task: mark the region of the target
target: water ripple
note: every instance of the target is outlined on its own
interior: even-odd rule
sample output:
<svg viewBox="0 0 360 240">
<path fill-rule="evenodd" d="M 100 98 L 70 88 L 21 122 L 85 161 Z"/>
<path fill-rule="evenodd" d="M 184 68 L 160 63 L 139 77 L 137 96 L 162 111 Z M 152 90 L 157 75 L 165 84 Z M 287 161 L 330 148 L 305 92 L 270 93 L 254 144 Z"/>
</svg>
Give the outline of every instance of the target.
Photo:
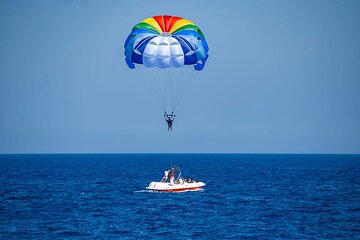
<svg viewBox="0 0 360 240">
<path fill-rule="evenodd" d="M 182 239 L 359 239 L 360 233 L 360 189 L 360 157 L 355 155 L 175 155 L 174 160 L 182 167 L 185 175 L 197 177 L 207 183 L 204 191 L 177 193 L 158 193 L 145 190 L 149 182 L 160 179 L 163 171 L 168 165 L 167 155 L 0 155 L 0 169 L 3 169 L 0 178 L 0 239 L 136 239 L 166 239 L 171 238 Z"/>
</svg>

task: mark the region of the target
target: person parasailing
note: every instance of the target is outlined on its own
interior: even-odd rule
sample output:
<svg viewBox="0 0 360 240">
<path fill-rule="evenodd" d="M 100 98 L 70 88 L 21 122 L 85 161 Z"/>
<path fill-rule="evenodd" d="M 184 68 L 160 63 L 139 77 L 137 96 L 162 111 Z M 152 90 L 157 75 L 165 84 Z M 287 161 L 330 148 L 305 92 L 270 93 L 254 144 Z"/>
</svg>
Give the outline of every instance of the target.
<svg viewBox="0 0 360 240">
<path fill-rule="evenodd" d="M 175 116 L 173 111 L 171 114 L 167 114 L 166 110 L 164 113 L 164 117 L 166 122 L 168 126 L 168 131 L 170 131 L 171 130 L 172 132 L 172 125 L 174 120 L 176 116 L 176 114 Z"/>
<path fill-rule="evenodd" d="M 135 25 L 126 39 L 124 45 L 124 55 L 127 66 L 131 69 L 135 69 L 137 64 L 149 68 L 154 67 L 161 70 L 159 75 L 164 77 L 159 87 L 161 88 L 160 95 L 164 99 L 163 110 L 167 110 L 166 106 L 172 105 L 171 111 L 178 104 L 178 100 L 176 96 L 180 97 L 179 93 L 174 86 L 174 78 L 170 75 L 170 70 L 180 68 L 182 73 L 187 66 L 192 66 L 195 71 L 203 71 L 208 58 L 209 47 L 206 41 L 205 36 L 198 26 L 191 21 L 177 16 L 163 15 L 159 15 L 147 18 Z M 172 130 L 172 126 L 175 116 L 173 113 L 169 114 L 165 111 L 164 117 L 168 127 L 168 131 Z"/>
</svg>

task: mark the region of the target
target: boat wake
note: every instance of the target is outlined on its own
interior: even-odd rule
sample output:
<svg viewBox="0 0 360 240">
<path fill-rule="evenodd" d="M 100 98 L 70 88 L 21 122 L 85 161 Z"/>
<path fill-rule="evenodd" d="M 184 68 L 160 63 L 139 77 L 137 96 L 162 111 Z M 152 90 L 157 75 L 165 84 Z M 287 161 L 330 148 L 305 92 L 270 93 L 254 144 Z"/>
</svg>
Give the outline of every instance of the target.
<svg viewBox="0 0 360 240">
<path fill-rule="evenodd" d="M 139 190 L 133 191 L 134 194 L 139 193 L 176 193 L 193 192 L 198 192 L 196 191 L 202 192 L 206 190 L 202 189 L 183 189 L 185 190 L 171 191 L 164 191 L 148 190 Z"/>
<path fill-rule="evenodd" d="M 148 190 L 135 190 L 137 191 L 133 191 L 133 193 L 147 193 L 152 192 L 154 191 Z"/>
</svg>

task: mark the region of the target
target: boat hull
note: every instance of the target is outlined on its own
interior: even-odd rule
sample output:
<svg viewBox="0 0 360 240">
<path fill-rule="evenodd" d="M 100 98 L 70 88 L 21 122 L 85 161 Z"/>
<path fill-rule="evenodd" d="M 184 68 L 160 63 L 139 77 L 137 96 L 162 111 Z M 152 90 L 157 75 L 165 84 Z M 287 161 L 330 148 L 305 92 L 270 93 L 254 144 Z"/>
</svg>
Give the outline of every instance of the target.
<svg viewBox="0 0 360 240">
<path fill-rule="evenodd" d="M 193 191 L 197 191 L 202 189 L 205 185 L 205 183 L 201 182 L 188 183 L 184 182 L 183 184 L 174 184 L 166 182 L 151 182 L 148 187 L 145 187 L 149 190 L 161 192 L 178 192 Z"/>
</svg>

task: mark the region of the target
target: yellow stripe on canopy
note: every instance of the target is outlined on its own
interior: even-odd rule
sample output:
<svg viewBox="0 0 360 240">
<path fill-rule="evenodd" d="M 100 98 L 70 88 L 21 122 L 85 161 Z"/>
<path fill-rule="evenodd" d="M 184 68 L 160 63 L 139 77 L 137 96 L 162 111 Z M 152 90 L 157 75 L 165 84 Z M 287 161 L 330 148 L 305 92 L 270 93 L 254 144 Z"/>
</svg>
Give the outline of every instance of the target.
<svg viewBox="0 0 360 240">
<path fill-rule="evenodd" d="M 148 18 L 142 21 L 142 22 L 147 23 L 157 29 L 159 33 L 162 33 L 163 32 L 161 28 L 155 19 L 151 17 L 152 18 Z"/>
<path fill-rule="evenodd" d="M 184 19 L 181 19 L 179 20 L 174 24 L 170 30 L 170 33 L 172 33 L 174 32 L 178 29 L 186 25 L 192 24 L 190 25 L 195 25 L 194 23 L 188 20 Z"/>
</svg>

